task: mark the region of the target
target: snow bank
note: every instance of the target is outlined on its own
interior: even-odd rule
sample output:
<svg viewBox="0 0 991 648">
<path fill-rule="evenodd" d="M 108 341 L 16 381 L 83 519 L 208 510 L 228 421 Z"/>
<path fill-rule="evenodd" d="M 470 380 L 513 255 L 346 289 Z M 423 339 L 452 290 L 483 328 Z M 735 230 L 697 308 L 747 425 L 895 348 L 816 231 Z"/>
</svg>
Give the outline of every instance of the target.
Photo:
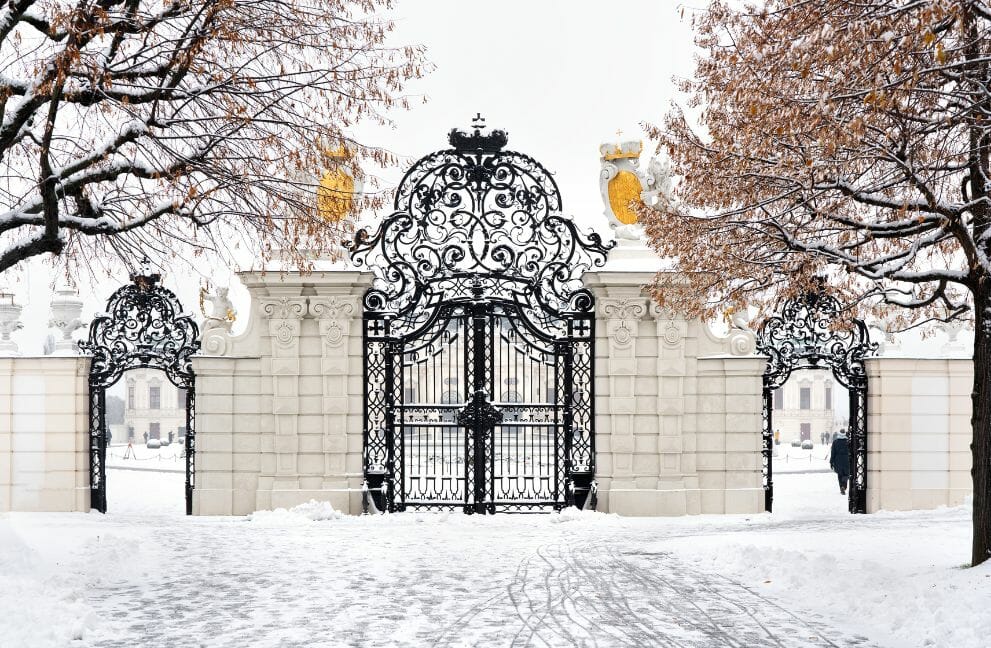
<svg viewBox="0 0 991 648">
<path fill-rule="evenodd" d="M 85 588 L 72 585 L 73 580 L 63 572 L 52 572 L 40 557 L 20 539 L 7 519 L 0 518 L 0 602 L 0 645 L 23 648 L 61 647 L 72 644 L 87 646 L 98 621 L 95 611 L 85 602 Z"/>
<path fill-rule="evenodd" d="M 334 509 L 330 502 L 311 500 L 288 509 L 282 508 L 257 511 L 247 516 L 252 523 L 268 526 L 289 526 L 309 524 L 315 522 L 341 519 L 344 514 Z"/>
<path fill-rule="evenodd" d="M 889 555 L 883 564 L 872 550 L 870 560 L 857 560 L 857 539 L 834 552 L 808 547 L 788 548 L 751 544 L 730 544 L 723 539 L 721 543 L 694 547 L 686 558 L 705 570 L 711 570 L 777 600 L 788 609 L 792 603 L 794 612 L 808 611 L 820 615 L 842 627 L 874 638 L 891 637 L 882 644 L 897 647 L 987 647 L 987 639 L 991 634 L 991 615 L 987 611 L 991 598 L 991 562 L 977 568 L 939 567 L 931 564 L 932 552 L 940 552 L 939 544 L 911 549 L 913 556 Z"/>
</svg>

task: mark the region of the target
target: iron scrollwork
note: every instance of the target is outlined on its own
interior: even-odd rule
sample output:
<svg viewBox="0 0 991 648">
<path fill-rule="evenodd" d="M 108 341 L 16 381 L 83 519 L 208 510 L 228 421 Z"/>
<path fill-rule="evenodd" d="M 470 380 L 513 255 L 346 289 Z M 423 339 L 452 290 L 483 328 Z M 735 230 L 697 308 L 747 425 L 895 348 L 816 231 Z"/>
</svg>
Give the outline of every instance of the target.
<svg viewBox="0 0 991 648">
<path fill-rule="evenodd" d="M 195 486 L 195 377 L 192 370 L 191 356 L 199 350 L 199 329 L 192 316 L 181 313 L 181 304 L 173 292 L 159 285 L 160 275 L 148 273 L 131 275 L 131 283 L 120 288 L 108 300 L 105 314 L 97 316 L 90 325 L 88 340 L 80 343 L 81 350 L 92 355 L 89 377 L 90 399 L 90 456 L 91 508 L 106 513 L 106 471 L 107 433 L 105 399 L 107 389 L 116 383 L 127 370 L 141 368 L 161 369 L 175 386 L 186 391 L 186 427 L 185 444 L 186 466 L 186 512 L 191 515 L 192 491 Z"/>
<path fill-rule="evenodd" d="M 477 117 L 473 131 L 452 130 L 448 137 L 451 148 L 424 156 L 406 173 L 395 195 L 394 209 L 374 231 L 359 230 L 352 246 L 352 262 L 370 269 L 376 278 L 364 297 L 365 381 L 365 475 L 370 488 L 381 494 L 375 507 L 398 511 L 409 506 L 439 506 L 486 512 L 565 504 L 566 485 L 575 470 L 591 476 L 594 471 L 593 411 L 594 297 L 580 282 L 583 272 L 604 265 L 609 248 L 596 233 L 581 233 L 570 218 L 562 214 L 561 194 L 551 174 L 532 157 L 504 149 L 509 137 L 501 130 L 489 132 Z M 529 473 L 510 465 L 517 450 L 510 440 L 527 446 Z M 526 406 L 507 408 L 501 393 L 521 395 L 530 391 Z M 501 380 L 520 381 L 510 392 Z M 496 414 L 512 410 L 511 421 Z M 422 418 L 436 411 L 436 421 Z M 453 471 L 459 461 L 465 470 Z"/>
<path fill-rule="evenodd" d="M 864 364 L 866 358 L 876 353 L 878 345 L 871 342 L 867 327 L 862 320 L 854 318 L 843 319 L 843 307 L 838 299 L 820 289 L 808 292 L 797 298 L 785 301 L 779 315 L 769 318 L 761 327 L 757 337 L 757 353 L 768 356 L 768 363 L 763 376 L 763 467 L 766 511 L 771 511 L 773 500 L 773 391 L 782 387 L 795 369 L 828 369 L 849 392 L 850 411 L 849 428 L 851 467 L 851 481 L 849 491 L 849 509 L 851 513 L 866 513 L 867 445 L 866 414 L 868 382 Z"/>
</svg>

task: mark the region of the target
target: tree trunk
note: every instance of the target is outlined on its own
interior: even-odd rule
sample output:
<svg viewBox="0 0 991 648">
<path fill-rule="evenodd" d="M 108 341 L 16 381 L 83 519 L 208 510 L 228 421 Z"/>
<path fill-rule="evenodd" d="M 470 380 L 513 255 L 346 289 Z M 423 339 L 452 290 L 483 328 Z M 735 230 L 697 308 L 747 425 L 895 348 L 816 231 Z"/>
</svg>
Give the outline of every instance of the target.
<svg viewBox="0 0 991 648">
<path fill-rule="evenodd" d="M 973 521 L 972 565 L 976 566 L 991 558 L 991 373 L 991 297 L 988 284 L 981 281 L 974 295 L 975 310 L 974 369 L 974 384 L 972 396 L 972 441 Z"/>
</svg>

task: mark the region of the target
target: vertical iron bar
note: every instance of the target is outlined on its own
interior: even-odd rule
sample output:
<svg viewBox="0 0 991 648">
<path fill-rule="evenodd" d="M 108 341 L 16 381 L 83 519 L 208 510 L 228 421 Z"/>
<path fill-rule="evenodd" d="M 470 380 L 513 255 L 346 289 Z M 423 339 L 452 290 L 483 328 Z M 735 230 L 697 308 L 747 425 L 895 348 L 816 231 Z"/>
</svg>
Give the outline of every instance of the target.
<svg viewBox="0 0 991 648">
<path fill-rule="evenodd" d="M 193 515 L 193 492 L 195 488 L 195 455 L 196 451 L 195 436 L 195 377 L 191 375 L 186 386 L 186 430 L 185 441 L 186 463 L 186 476 L 185 493 L 186 515 Z"/>
<path fill-rule="evenodd" d="M 774 442 L 772 426 L 773 390 L 765 377 L 762 393 L 763 409 L 762 451 L 764 491 L 765 499 L 764 506 L 766 512 L 771 512 L 773 504 L 773 450 Z"/>
</svg>

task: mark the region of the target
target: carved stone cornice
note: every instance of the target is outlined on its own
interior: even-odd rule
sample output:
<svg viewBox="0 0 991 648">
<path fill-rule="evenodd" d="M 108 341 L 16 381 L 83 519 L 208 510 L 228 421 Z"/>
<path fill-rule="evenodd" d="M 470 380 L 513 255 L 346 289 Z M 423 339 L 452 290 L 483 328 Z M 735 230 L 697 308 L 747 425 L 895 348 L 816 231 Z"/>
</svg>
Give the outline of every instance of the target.
<svg viewBox="0 0 991 648">
<path fill-rule="evenodd" d="M 621 298 L 600 298 L 598 302 L 601 315 L 606 318 L 606 333 L 615 348 L 625 348 L 631 346 L 634 340 L 638 335 L 638 321 L 646 315 L 647 311 L 648 299 L 641 297 L 625 297 Z"/>
<path fill-rule="evenodd" d="M 331 295 L 331 296 L 311 298 L 309 304 L 309 311 L 312 316 L 319 319 L 351 319 L 361 314 L 359 307 L 359 298 L 356 296 L 343 296 Z"/>
<path fill-rule="evenodd" d="M 327 347 L 332 348 L 341 346 L 350 334 L 351 320 L 361 315 L 358 296 L 333 296 L 311 298 L 309 305 L 310 314 L 318 319 L 319 332 Z"/>
<path fill-rule="evenodd" d="M 307 310 L 307 297 L 283 297 L 281 298 L 269 298 L 260 300 L 263 312 L 269 321 L 269 332 L 277 346 L 286 349 L 293 347 L 298 340 L 301 328 L 301 320 L 305 317 Z"/>
<path fill-rule="evenodd" d="M 303 319 L 307 311 L 307 297 L 283 297 L 281 298 L 268 298 L 260 300 L 264 313 L 269 320 L 299 320 Z"/>
<path fill-rule="evenodd" d="M 598 301 L 600 312 L 604 318 L 611 320 L 640 320 L 647 312 L 647 298 L 640 297 L 604 298 L 599 297 Z"/>
</svg>

